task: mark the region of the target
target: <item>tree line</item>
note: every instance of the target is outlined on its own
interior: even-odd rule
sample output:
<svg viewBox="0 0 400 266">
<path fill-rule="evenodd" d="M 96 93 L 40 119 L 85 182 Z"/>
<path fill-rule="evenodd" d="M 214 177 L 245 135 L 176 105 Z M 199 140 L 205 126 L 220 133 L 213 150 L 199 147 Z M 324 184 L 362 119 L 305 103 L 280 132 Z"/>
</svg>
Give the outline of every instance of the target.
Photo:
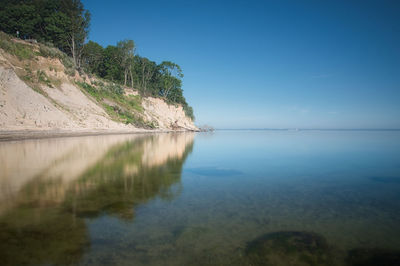
<svg viewBox="0 0 400 266">
<path fill-rule="evenodd" d="M 53 45 L 73 58 L 73 62 L 78 70 L 82 69 L 97 76 L 117 83 L 136 88 L 142 95 L 160 97 L 171 103 L 182 104 L 186 113 L 189 117 L 194 118 L 192 109 L 187 103 L 183 95 L 182 84 L 183 73 L 179 65 L 169 61 L 165 61 L 159 64 L 135 53 L 136 47 L 133 40 L 123 40 L 114 45 L 104 47 L 93 41 L 86 42 L 89 33 L 90 21 L 90 12 L 86 10 L 80 0 L 1 0 L 0 5 L 0 30 L 23 39 L 34 39 L 40 42 Z"/>
<path fill-rule="evenodd" d="M 84 44 L 89 32 L 90 20 L 90 12 L 86 10 L 80 0 L 2 0 L 0 3 L 0 27 L 2 31 L 14 35 L 23 39 L 33 39 L 45 43 L 50 43 L 73 58 L 77 68 L 80 67 L 82 51 Z"/>
</svg>

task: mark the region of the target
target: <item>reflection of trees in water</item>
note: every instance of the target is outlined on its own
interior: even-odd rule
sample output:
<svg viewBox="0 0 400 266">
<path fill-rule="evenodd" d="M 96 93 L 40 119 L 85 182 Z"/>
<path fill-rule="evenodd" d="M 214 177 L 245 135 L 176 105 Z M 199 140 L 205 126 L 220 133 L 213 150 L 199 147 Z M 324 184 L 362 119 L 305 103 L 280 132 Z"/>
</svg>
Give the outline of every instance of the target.
<svg viewBox="0 0 400 266">
<path fill-rule="evenodd" d="M 157 196 L 165 200 L 170 200 L 180 193 L 180 180 L 183 163 L 193 148 L 193 136 L 189 138 L 184 134 L 179 135 L 163 134 L 164 141 L 160 141 L 160 135 L 150 136 L 129 141 L 111 147 L 103 158 L 87 170 L 77 179 L 67 184 L 63 184 L 56 179 L 37 177 L 25 185 L 16 196 L 18 203 L 0 217 L 0 256 L 3 265 L 38 264 L 73 264 L 78 262 L 90 244 L 86 225 L 83 218 L 90 217 L 96 217 L 103 214 L 112 215 L 127 220 L 133 220 L 135 206 L 145 203 Z M 185 138 L 179 143 L 184 143 L 182 150 L 174 152 L 165 151 L 165 143 L 176 142 L 181 138 Z M 163 159 L 157 158 L 157 164 L 152 163 L 148 153 L 155 154 L 157 149 L 166 152 L 167 156 Z"/>
<path fill-rule="evenodd" d="M 181 157 L 169 157 L 162 165 L 148 166 L 142 162 L 142 155 L 144 154 L 143 145 L 148 142 L 154 140 L 155 136 L 149 139 L 143 139 L 132 142 L 127 142 L 111 149 L 103 159 L 85 173 L 78 181 L 74 191 L 68 194 L 68 197 L 64 204 L 65 208 L 79 216 L 86 217 L 96 216 L 102 213 L 128 219 L 133 219 L 133 207 L 139 204 L 144 203 L 157 196 L 165 200 L 170 200 L 174 198 L 175 194 L 171 188 L 174 185 L 179 186 L 182 168 L 184 161 L 193 148 L 193 142 L 189 143 Z"/>
</svg>

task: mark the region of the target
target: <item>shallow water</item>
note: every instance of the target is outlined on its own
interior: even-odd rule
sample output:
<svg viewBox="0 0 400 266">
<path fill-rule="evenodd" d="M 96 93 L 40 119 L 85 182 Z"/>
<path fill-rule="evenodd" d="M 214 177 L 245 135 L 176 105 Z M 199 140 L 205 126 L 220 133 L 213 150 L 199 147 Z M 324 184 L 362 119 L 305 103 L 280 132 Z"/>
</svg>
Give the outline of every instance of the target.
<svg viewBox="0 0 400 266">
<path fill-rule="evenodd" d="M 373 265 L 382 261 L 388 265 L 400 265 L 400 131 L 218 131 L 214 133 L 198 133 L 100 136 L 0 142 L 0 257 L 2 265 L 57 265 L 61 264 L 96 265 L 290 265 L 328 265 Z"/>
</svg>

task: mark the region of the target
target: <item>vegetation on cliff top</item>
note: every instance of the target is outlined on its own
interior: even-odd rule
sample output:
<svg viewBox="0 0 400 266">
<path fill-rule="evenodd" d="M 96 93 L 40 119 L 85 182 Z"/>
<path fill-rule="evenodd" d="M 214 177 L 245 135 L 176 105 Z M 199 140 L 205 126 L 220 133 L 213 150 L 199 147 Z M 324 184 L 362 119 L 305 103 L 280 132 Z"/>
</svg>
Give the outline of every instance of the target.
<svg viewBox="0 0 400 266">
<path fill-rule="evenodd" d="M 179 65 L 169 61 L 164 61 L 159 64 L 137 54 L 134 40 L 121 40 L 115 46 L 111 45 L 104 47 L 93 41 L 86 42 L 89 33 L 90 19 L 90 12 L 86 10 L 80 0 L 5 0 L 0 2 L 0 30 L 23 39 L 33 39 L 41 42 L 40 55 L 47 57 L 60 58 L 70 75 L 75 74 L 75 69 L 89 73 L 118 84 L 136 88 L 142 96 L 150 96 L 162 98 L 171 104 L 181 104 L 187 116 L 194 119 L 193 109 L 187 103 L 183 95 L 182 84 L 183 73 Z M 2 41 L 1 48 L 13 53 L 21 59 L 30 59 L 35 55 L 21 44 L 16 43 L 12 44 Z"/>
</svg>

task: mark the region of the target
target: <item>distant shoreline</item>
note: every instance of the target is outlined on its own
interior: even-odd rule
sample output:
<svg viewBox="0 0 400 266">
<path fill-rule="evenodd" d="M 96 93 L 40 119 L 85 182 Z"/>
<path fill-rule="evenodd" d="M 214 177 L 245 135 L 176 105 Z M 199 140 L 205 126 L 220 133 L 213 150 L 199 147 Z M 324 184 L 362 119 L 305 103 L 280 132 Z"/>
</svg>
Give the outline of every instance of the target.
<svg viewBox="0 0 400 266">
<path fill-rule="evenodd" d="M 310 128 L 263 128 L 257 129 L 251 128 L 235 129 L 225 128 L 221 129 L 217 128 L 214 130 L 227 131 L 400 131 L 400 127 L 399 129 L 384 129 L 386 128 L 378 129 L 356 129 L 358 128 L 352 129 L 324 129 L 314 128 L 316 129 Z"/>
</svg>

